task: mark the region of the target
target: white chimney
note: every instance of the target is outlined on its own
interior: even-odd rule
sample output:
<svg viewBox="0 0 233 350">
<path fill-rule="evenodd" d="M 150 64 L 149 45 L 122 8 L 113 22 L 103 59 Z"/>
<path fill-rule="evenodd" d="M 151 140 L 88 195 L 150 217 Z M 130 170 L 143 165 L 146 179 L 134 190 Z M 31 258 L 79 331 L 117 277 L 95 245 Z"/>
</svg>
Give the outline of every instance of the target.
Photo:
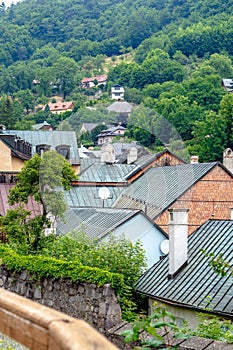
<svg viewBox="0 0 233 350">
<path fill-rule="evenodd" d="M 132 147 L 128 150 L 127 155 L 127 164 L 131 164 L 135 162 L 137 160 L 138 156 L 138 152 L 136 147 Z"/>
<path fill-rule="evenodd" d="M 111 164 L 115 163 L 116 159 L 115 150 L 112 144 L 110 143 L 105 143 L 107 144 L 103 144 L 103 146 L 101 148 L 101 153 L 100 160 L 102 163 Z"/>
<path fill-rule="evenodd" d="M 223 155 L 223 164 L 227 169 L 233 173 L 233 151 L 229 148 L 228 148 L 224 150 Z"/>
<path fill-rule="evenodd" d="M 193 164 L 200 162 L 199 161 L 199 156 L 195 155 L 194 155 L 190 157 L 190 163 Z"/>
<path fill-rule="evenodd" d="M 173 278 L 181 269 L 184 266 L 188 263 L 188 209 L 172 209 L 168 211 L 170 216 L 169 221 L 169 278 Z"/>
</svg>

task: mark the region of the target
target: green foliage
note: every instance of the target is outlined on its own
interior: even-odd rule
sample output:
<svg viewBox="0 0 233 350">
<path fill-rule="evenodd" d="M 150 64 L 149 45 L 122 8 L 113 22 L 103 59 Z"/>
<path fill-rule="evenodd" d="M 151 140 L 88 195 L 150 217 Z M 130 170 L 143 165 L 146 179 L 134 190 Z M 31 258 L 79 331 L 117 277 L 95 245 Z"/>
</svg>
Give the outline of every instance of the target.
<svg viewBox="0 0 233 350">
<path fill-rule="evenodd" d="M 231 321 L 229 320 L 223 320 L 215 316 L 213 316 L 206 314 L 199 313 L 197 314 L 198 322 L 199 322 L 197 330 L 192 334 L 194 335 L 205 338 L 212 339 L 229 343 L 233 343 L 233 325 Z"/>
<path fill-rule="evenodd" d="M 109 272 L 109 271 L 103 269 L 82 265 L 78 259 L 71 261 L 60 260 L 39 255 L 20 255 L 8 247 L 4 244 L 0 244 L 0 251 L 1 263 L 8 267 L 6 268 L 19 272 L 26 270 L 30 273 L 35 280 L 39 280 L 43 278 L 49 277 L 57 279 L 62 278 L 68 278 L 75 282 L 88 282 L 95 283 L 100 286 L 109 283 L 116 289 L 117 293 L 124 294 L 124 280 L 123 275 Z"/>
<path fill-rule="evenodd" d="M 0 218 L 2 232 L 5 232 L 9 245 L 16 251 L 18 251 L 22 254 L 32 254 L 38 252 L 45 245 L 50 241 L 54 239 L 52 235 L 46 237 L 42 233 L 45 225 L 49 226 L 49 220 L 43 220 L 42 216 L 37 216 L 33 218 L 30 218 L 30 212 L 26 210 L 20 205 L 17 209 L 9 209 L 6 215 Z"/>
<path fill-rule="evenodd" d="M 63 95 L 64 100 L 68 94 L 72 91 L 75 85 L 75 77 L 77 70 L 77 64 L 73 59 L 64 57 L 61 57 L 54 63 L 53 68 L 53 74 L 55 78 L 55 83 L 58 87 L 59 90 Z"/>
<path fill-rule="evenodd" d="M 0 103 L 0 116 L 1 124 L 2 124 L 7 128 L 13 128 L 13 127 L 17 120 L 17 117 L 14 112 L 14 104 L 12 100 L 9 96 L 5 96 L 1 98 Z"/>
<path fill-rule="evenodd" d="M 40 1 L 33 5 L 28 1 L 18 3 L 8 9 L 4 8 L 0 17 L 0 91 L 7 96 L 18 97 L 11 103 L 0 103 L 1 123 L 10 128 L 25 129 L 36 123 L 46 121 L 56 128 L 63 119 L 69 119 L 65 126 L 78 132 L 83 121 L 96 122 L 104 121 L 109 123 L 116 121 L 116 117 L 97 111 L 90 113 L 85 111 L 84 106 L 108 101 L 107 91 L 97 100 L 89 99 L 79 85 L 83 77 L 104 74 L 111 57 L 116 66 L 108 71 L 108 86 L 103 88 L 109 91 L 111 85 L 119 83 L 125 86 L 125 99 L 134 103 L 154 108 L 175 127 L 184 141 L 195 138 L 197 125 L 193 123 L 204 120 L 207 112 L 219 114 L 220 105 L 225 92 L 221 85 L 221 78 L 231 78 L 233 72 L 232 59 L 233 52 L 231 43 L 233 31 L 232 18 L 233 5 L 228 2 L 212 1 L 174 1 L 166 0 L 162 3 L 150 0 L 142 3 L 140 0 L 104 1 L 74 3 L 70 0 L 56 3 L 56 7 L 49 1 L 41 7 Z M 78 102 L 72 115 L 52 116 L 41 111 L 34 114 L 34 99 L 45 96 L 50 98 L 54 92 Z M 230 121 L 227 126 L 227 146 L 232 147 L 232 134 Z M 131 60 L 124 60 L 119 65 L 119 54 L 130 52 Z M 24 110 L 33 112 L 33 118 L 24 115 Z M 95 94 L 95 89 L 86 90 L 86 94 Z M 195 139 L 192 151 L 198 151 Z M 214 155 L 219 159 L 221 150 Z M 212 155 L 208 155 L 200 159 L 209 159 Z"/>
<path fill-rule="evenodd" d="M 78 131 L 80 130 L 83 123 L 105 123 L 105 129 L 107 124 L 111 124 L 116 122 L 117 120 L 117 116 L 114 112 L 109 113 L 107 109 L 105 107 L 99 106 L 96 110 L 92 110 L 85 108 L 80 108 L 67 119 L 66 119 L 69 124 L 72 128 L 72 130 L 76 130 Z"/>
<path fill-rule="evenodd" d="M 90 266 L 107 269 L 113 273 L 122 273 L 124 276 L 125 282 L 128 286 L 132 286 L 143 273 L 146 266 L 144 252 L 140 242 L 133 243 L 123 237 L 119 238 L 112 236 L 106 241 L 98 241 L 90 239 L 84 234 L 76 232 L 70 234 L 60 238 L 45 247 L 42 252 L 45 255 L 59 259 L 73 260 L 77 256 L 81 263 Z"/>
<path fill-rule="evenodd" d="M 186 330 L 180 330 L 177 326 L 175 322 L 175 316 L 169 312 L 163 307 L 157 306 L 155 303 L 155 307 L 151 316 L 142 316 L 137 319 L 132 325 L 132 329 L 122 332 L 122 334 L 125 338 L 125 342 L 139 342 L 140 346 L 136 349 L 141 349 L 148 350 L 152 348 L 157 348 L 163 344 L 167 345 L 169 349 L 177 349 L 179 345 L 171 346 L 171 337 L 172 337 L 169 333 L 173 332 L 174 333 L 173 337 L 178 338 L 187 338 L 188 336 Z M 165 335 L 164 339 L 161 335 L 161 330 Z M 143 335 L 142 331 L 145 332 Z"/>
<path fill-rule="evenodd" d="M 42 205 L 43 210 L 42 214 L 31 218 L 29 211 L 24 210 L 20 204 L 16 209 L 8 210 L 6 216 L 1 217 L 2 229 L 6 232 L 9 243 L 21 251 L 26 252 L 38 252 L 49 239 L 44 239 L 44 229 L 50 226 L 49 216 L 56 220 L 58 217 L 63 218 L 64 213 L 67 208 L 63 192 L 59 188 L 69 189 L 71 185 L 71 180 L 76 179 L 76 176 L 69 162 L 62 156 L 55 151 L 46 151 L 41 157 L 36 153 L 25 165 L 17 177 L 17 183 L 10 191 L 8 198 L 10 204 L 12 205 L 17 203 L 21 204 L 26 203 L 31 195 L 38 203 Z"/>
<path fill-rule="evenodd" d="M 117 238 L 112 236 L 106 241 L 99 241 L 88 238 L 85 234 L 79 232 L 75 232 L 47 243 L 41 253 L 46 256 L 73 262 L 77 257 L 81 264 L 95 268 L 102 269 L 114 274 L 120 274 L 124 276 L 124 293 L 117 296 L 122 307 L 122 316 L 129 321 L 135 318 L 136 303 L 136 299 L 133 293 L 133 286 L 138 279 L 144 272 L 146 265 L 144 252 L 140 242 L 133 243 L 123 237 Z"/>
<path fill-rule="evenodd" d="M 21 90 L 16 93 L 15 96 L 17 98 L 21 101 L 22 106 L 26 109 L 27 115 L 29 112 L 29 110 L 34 110 L 35 104 L 35 98 L 31 90 L 27 89 L 25 90 Z"/>
<path fill-rule="evenodd" d="M 233 270 L 233 269 L 228 261 L 224 258 L 223 259 L 223 254 L 220 253 L 217 257 L 213 252 L 208 253 L 203 249 L 202 251 L 206 257 L 210 260 L 209 263 L 209 264 L 213 269 L 216 273 L 222 277 L 226 276 L 229 273 L 231 273 L 233 277 Z"/>
<path fill-rule="evenodd" d="M 227 143 L 226 131 L 227 127 L 226 119 L 222 115 L 217 114 L 212 111 L 205 114 L 204 120 L 194 122 L 194 125 L 192 133 L 194 138 L 188 143 L 188 149 L 190 153 L 194 155 L 198 154 L 201 162 L 207 162 L 212 161 L 221 160 L 223 152 L 226 147 Z"/>
<path fill-rule="evenodd" d="M 9 202 L 11 205 L 22 202 L 27 203 L 29 196 L 33 196 L 36 201 L 43 205 L 44 209 L 47 213 L 45 206 L 44 198 L 59 186 L 61 186 L 67 190 L 71 187 L 70 182 L 77 177 L 76 176 L 69 162 L 62 156 L 55 151 L 47 151 L 40 157 L 37 153 L 29 160 L 25 164 L 25 165 L 17 177 L 17 183 L 11 190 L 9 196 Z"/>
<path fill-rule="evenodd" d="M 57 238 L 51 235 L 45 239 L 42 249 L 36 253 L 41 255 L 28 255 L 32 252 L 20 250 L 20 255 L 5 244 L 0 244 L 0 254 L 1 262 L 8 268 L 17 272 L 27 270 L 36 280 L 48 277 L 59 279 L 60 278 L 69 278 L 75 282 L 86 282 L 95 283 L 100 286 L 109 283 L 116 291 L 119 302 L 121 306 L 123 317 L 129 321 L 135 317 L 136 305 L 133 296 L 133 285 L 143 271 L 144 263 L 144 255 L 140 246 L 137 244 L 133 247 L 132 243 L 122 238 L 118 241 L 113 239 L 109 242 L 97 244 L 98 243 L 89 240 L 80 233 L 78 241 L 75 233 L 75 240 L 69 237 Z M 110 246 L 113 240 L 113 247 Z M 21 255 L 26 253 L 27 255 Z"/>
</svg>

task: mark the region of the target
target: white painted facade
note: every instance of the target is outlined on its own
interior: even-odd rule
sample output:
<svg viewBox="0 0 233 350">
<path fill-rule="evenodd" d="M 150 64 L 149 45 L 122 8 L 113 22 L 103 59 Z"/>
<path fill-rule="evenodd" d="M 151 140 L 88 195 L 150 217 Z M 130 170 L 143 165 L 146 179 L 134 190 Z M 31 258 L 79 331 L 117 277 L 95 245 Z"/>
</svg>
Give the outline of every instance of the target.
<svg viewBox="0 0 233 350">
<path fill-rule="evenodd" d="M 123 100 L 124 98 L 124 91 L 125 91 L 123 86 L 117 85 L 113 86 L 112 85 L 111 92 L 111 99 L 118 100 Z"/>
</svg>

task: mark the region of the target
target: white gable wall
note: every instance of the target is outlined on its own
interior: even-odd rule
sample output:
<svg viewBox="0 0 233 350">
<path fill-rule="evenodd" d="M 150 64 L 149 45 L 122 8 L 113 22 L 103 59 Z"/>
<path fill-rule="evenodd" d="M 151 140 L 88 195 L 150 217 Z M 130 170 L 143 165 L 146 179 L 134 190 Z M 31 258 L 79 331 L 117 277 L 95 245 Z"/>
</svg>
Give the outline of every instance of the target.
<svg viewBox="0 0 233 350">
<path fill-rule="evenodd" d="M 115 237 L 119 237 L 124 234 L 125 237 L 133 242 L 140 240 L 144 249 L 145 248 L 148 267 L 150 267 L 159 260 L 161 255 L 163 255 L 160 249 L 160 243 L 166 238 L 157 227 L 152 224 L 143 214 L 139 213 L 132 218 L 118 227 L 113 231 Z"/>
</svg>

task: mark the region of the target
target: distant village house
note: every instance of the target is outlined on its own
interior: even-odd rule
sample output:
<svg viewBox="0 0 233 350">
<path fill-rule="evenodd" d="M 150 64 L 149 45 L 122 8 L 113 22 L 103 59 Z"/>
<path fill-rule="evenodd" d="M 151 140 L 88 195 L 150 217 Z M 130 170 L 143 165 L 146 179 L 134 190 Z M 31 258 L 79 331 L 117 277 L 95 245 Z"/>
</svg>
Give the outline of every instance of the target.
<svg viewBox="0 0 233 350">
<path fill-rule="evenodd" d="M 74 104 L 71 100 L 70 102 L 65 102 L 59 101 L 55 103 L 48 103 L 48 107 L 49 107 L 51 113 L 58 114 L 60 114 L 68 111 L 72 111 L 74 108 Z M 43 107 L 43 111 L 45 109 L 46 105 Z"/>
<path fill-rule="evenodd" d="M 82 87 L 85 88 L 91 88 L 97 85 L 106 85 L 107 81 L 107 75 L 102 75 L 93 77 L 90 78 L 86 78 L 82 79 Z"/>
<path fill-rule="evenodd" d="M 123 140 L 124 135 L 126 128 L 120 125 L 118 125 L 102 131 L 101 132 L 97 137 L 97 144 L 100 145 L 101 145 L 105 143 L 112 143 L 115 138 L 118 137 Z"/>
<path fill-rule="evenodd" d="M 117 84 L 113 86 L 112 85 L 111 92 L 111 99 L 118 100 L 123 100 L 124 98 L 124 91 L 125 91 L 123 86 Z"/>
</svg>

